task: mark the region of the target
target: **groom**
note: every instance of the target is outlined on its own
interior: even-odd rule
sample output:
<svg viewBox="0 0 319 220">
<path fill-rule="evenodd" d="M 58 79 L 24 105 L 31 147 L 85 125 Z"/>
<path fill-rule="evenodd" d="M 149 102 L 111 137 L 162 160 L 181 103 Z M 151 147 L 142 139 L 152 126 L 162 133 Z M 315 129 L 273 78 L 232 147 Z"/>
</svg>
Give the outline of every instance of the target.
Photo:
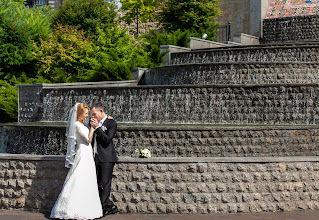
<svg viewBox="0 0 319 220">
<path fill-rule="evenodd" d="M 117 158 L 115 151 L 114 145 L 112 140 L 116 133 L 117 125 L 115 121 L 109 118 L 105 112 L 104 107 L 102 103 L 94 103 L 91 109 L 92 118 L 90 122 L 92 127 L 95 129 L 94 133 L 93 142 L 93 146 L 94 156 L 97 174 L 97 181 L 98 179 L 100 197 L 103 210 L 103 215 L 115 214 L 118 210 L 114 203 L 109 199 L 110 195 L 112 176 L 113 169 Z"/>
</svg>

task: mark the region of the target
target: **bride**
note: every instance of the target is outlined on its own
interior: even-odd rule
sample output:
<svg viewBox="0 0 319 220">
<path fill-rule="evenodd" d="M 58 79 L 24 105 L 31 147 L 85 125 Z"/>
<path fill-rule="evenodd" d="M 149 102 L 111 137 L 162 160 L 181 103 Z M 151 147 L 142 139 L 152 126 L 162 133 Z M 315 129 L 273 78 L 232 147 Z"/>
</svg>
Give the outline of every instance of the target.
<svg viewBox="0 0 319 220">
<path fill-rule="evenodd" d="M 66 133 L 68 140 L 68 145 L 65 166 L 70 168 L 66 178 L 61 192 L 51 212 L 50 218 L 69 219 L 90 219 L 99 218 L 103 216 L 98 190 L 96 175 L 96 171 L 91 144 L 94 130 L 91 126 L 90 131 L 82 122 L 87 119 L 89 108 L 86 104 L 78 103 L 70 109 Z"/>
</svg>

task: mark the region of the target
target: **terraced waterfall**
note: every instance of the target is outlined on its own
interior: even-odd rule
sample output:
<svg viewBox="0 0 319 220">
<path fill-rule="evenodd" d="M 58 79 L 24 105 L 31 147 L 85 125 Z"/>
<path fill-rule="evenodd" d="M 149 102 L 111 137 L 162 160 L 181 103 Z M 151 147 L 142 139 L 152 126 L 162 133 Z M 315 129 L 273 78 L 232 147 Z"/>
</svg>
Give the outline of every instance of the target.
<svg viewBox="0 0 319 220">
<path fill-rule="evenodd" d="M 319 69 L 319 42 L 288 42 L 258 45 L 195 50 L 188 52 L 170 53 L 172 64 L 147 70 L 139 81 L 97 83 L 19 85 L 19 123 L 4 124 L 3 129 L 3 148 L 6 153 L 0 156 L 0 181 L 2 198 L 0 208 L 11 209 L 22 209 L 38 211 L 51 209 L 61 187 L 67 171 L 63 166 L 66 149 L 65 124 L 69 109 L 77 102 L 83 102 L 89 105 L 97 101 L 105 103 L 107 112 L 113 116 L 119 125 L 115 140 L 119 161 L 115 168 L 112 193 L 112 197 L 122 213 L 205 213 L 266 212 L 319 209 Z M 145 147 L 151 150 L 152 158 L 148 159 L 130 158 L 130 154 L 138 147 Z"/>
</svg>

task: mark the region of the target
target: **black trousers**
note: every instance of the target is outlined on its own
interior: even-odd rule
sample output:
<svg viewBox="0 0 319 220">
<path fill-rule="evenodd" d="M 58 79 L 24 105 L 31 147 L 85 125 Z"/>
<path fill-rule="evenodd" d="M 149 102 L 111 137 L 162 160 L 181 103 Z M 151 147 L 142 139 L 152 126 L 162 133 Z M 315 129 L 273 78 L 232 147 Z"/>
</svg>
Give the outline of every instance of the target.
<svg viewBox="0 0 319 220">
<path fill-rule="evenodd" d="M 110 195 L 112 178 L 112 174 L 115 163 L 113 162 L 101 162 L 98 157 L 99 156 L 95 156 L 95 161 L 97 176 L 97 178 L 99 193 L 103 211 L 105 211 L 113 206 L 114 204 L 110 199 Z"/>
</svg>

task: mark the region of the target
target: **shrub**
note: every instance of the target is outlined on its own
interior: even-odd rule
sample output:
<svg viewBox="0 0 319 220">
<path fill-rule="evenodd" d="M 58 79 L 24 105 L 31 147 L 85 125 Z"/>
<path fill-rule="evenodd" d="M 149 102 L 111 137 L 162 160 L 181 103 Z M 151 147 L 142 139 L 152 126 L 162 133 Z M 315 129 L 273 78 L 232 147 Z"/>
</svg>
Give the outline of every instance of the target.
<svg viewBox="0 0 319 220">
<path fill-rule="evenodd" d="M 0 7 L 0 79 L 4 79 L 8 81 L 15 80 L 20 77 L 23 73 L 29 77 L 35 77 L 34 66 L 34 59 L 32 52 L 34 49 L 32 41 L 38 43 L 40 39 L 46 39 L 51 30 L 50 25 L 50 8 L 47 7 L 35 8 L 30 9 L 20 4 L 17 4 L 9 0 L 2 0 Z"/>
<path fill-rule="evenodd" d="M 39 46 L 34 43 L 35 52 L 33 53 L 37 60 L 37 67 L 38 77 L 42 77 L 52 82 L 74 82 L 79 81 L 81 76 L 85 75 L 90 66 L 89 62 L 87 58 L 93 54 L 93 47 L 89 38 L 85 36 L 85 31 L 78 31 L 76 27 L 57 25 L 47 41 L 42 40 Z"/>
<path fill-rule="evenodd" d="M 9 85 L 6 81 L 2 80 L 0 80 L 0 116 L 1 114 L 0 121 L 1 123 L 12 122 L 17 121 L 18 117 L 18 92 L 16 87 Z"/>
<path fill-rule="evenodd" d="M 152 66 L 147 54 L 143 49 L 142 45 L 136 40 L 133 37 L 126 34 L 126 30 L 121 30 L 115 26 L 114 28 L 102 31 L 104 30 L 100 29 L 99 31 L 96 40 L 94 43 L 95 47 L 94 52 L 95 55 L 91 61 L 92 65 L 92 78 L 87 80 L 97 81 L 104 80 L 126 80 L 131 78 L 131 69 L 135 67 L 148 67 Z"/>
<path fill-rule="evenodd" d="M 89 81 L 122 80 L 126 80 L 131 78 L 131 69 L 136 66 L 143 67 L 149 67 L 151 64 L 146 54 L 135 39 L 116 27 L 105 30 L 99 29 L 96 35 L 96 40 L 92 41 L 90 37 L 86 37 L 85 31 L 78 31 L 76 27 L 58 25 L 48 41 L 42 41 L 39 46 L 35 45 L 36 51 L 34 54 L 37 59 L 38 76 L 53 82 L 66 82 Z"/>
</svg>

